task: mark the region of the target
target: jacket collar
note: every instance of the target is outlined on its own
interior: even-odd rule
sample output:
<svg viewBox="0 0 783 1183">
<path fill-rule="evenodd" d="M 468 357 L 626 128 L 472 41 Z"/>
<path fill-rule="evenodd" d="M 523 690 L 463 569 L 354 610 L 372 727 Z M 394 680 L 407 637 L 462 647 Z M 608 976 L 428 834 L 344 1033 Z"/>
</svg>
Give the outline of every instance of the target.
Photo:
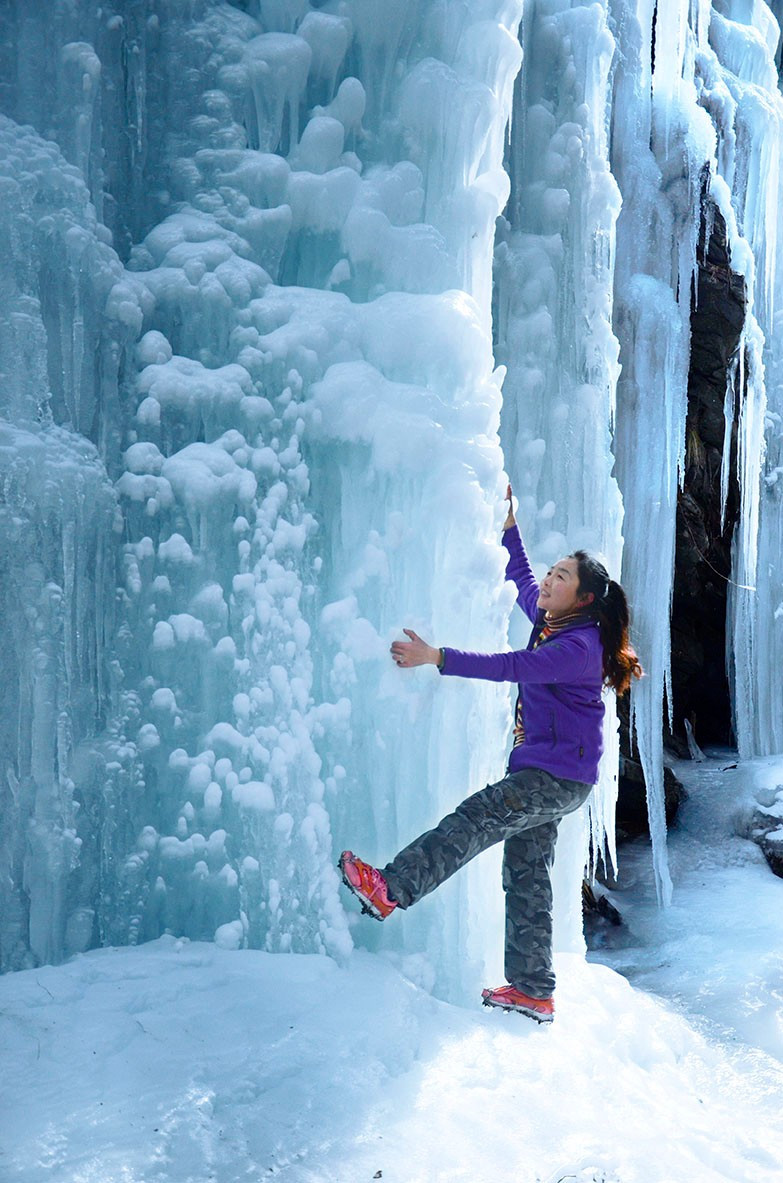
<svg viewBox="0 0 783 1183">
<path fill-rule="evenodd" d="M 536 626 L 540 628 L 545 626 L 551 629 L 552 633 L 560 632 L 567 628 L 597 626 L 598 622 L 595 618 L 584 612 L 576 612 L 552 621 L 547 621 L 545 609 L 538 608 L 536 618 Z"/>
<path fill-rule="evenodd" d="M 541 631 L 546 627 L 552 629 L 550 633 L 538 641 L 539 645 L 546 643 L 562 633 L 574 629 L 584 629 L 597 627 L 598 623 L 595 618 L 583 613 L 575 613 L 563 618 L 559 621 L 547 622 L 544 609 L 538 609 L 534 628 L 531 634 L 530 644 L 531 648 L 541 635 Z"/>
</svg>

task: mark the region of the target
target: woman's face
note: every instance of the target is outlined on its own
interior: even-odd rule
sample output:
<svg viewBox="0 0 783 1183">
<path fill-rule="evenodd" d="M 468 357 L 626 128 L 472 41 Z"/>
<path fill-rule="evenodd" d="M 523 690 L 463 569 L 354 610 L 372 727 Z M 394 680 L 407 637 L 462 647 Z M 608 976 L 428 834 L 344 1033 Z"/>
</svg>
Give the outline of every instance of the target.
<svg viewBox="0 0 783 1183">
<path fill-rule="evenodd" d="M 578 559 L 568 557 L 557 561 L 549 571 L 541 583 L 538 601 L 538 607 L 547 611 L 551 617 L 560 617 L 577 611 L 591 603 L 594 598 L 592 594 L 580 594 L 578 588 Z"/>
</svg>

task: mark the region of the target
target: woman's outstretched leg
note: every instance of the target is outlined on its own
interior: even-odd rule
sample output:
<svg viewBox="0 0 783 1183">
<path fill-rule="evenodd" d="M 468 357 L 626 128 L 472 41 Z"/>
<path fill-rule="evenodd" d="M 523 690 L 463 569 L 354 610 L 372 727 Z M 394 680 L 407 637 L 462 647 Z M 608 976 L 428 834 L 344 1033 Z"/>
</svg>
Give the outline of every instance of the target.
<svg viewBox="0 0 783 1183">
<path fill-rule="evenodd" d="M 436 826 L 403 849 L 387 866 L 380 870 L 358 858 L 350 851 L 343 851 L 338 864 L 345 884 L 362 902 L 363 910 L 382 921 L 398 907 L 405 909 L 433 890 L 479 853 L 498 842 L 506 841 L 525 830 L 553 823 L 582 804 L 592 788 L 587 784 L 555 777 L 541 769 L 527 768 L 512 773 L 468 798 Z M 488 1005 L 503 1004 L 486 999 Z"/>
<path fill-rule="evenodd" d="M 421 835 L 405 848 L 385 867 L 380 870 L 358 858 L 350 851 L 343 851 L 338 864 L 346 885 L 361 900 L 364 910 L 382 921 L 398 906 L 406 909 L 430 892 L 483 850 L 507 837 L 520 826 L 530 824 L 526 813 L 520 807 L 519 785 L 511 784 L 524 774 L 516 773 L 474 794 L 460 804 L 454 812 L 443 818 L 435 828 Z"/>
<path fill-rule="evenodd" d="M 391 894 L 401 907 L 407 908 L 433 890 L 483 850 L 522 831 L 560 818 L 583 802 L 591 787 L 578 782 L 556 778 L 544 770 L 527 768 L 513 773 L 469 797 L 433 829 L 423 834 L 399 853 L 381 872 L 388 885 Z"/>
<path fill-rule="evenodd" d="M 437 826 L 421 835 L 401 851 L 382 871 L 392 895 L 402 908 L 407 908 L 428 894 L 479 853 L 513 833 L 521 825 L 527 824 L 527 816 L 518 808 L 518 795 L 508 791 L 511 777 L 507 777 L 467 798 L 453 812 L 442 819 Z"/>
</svg>

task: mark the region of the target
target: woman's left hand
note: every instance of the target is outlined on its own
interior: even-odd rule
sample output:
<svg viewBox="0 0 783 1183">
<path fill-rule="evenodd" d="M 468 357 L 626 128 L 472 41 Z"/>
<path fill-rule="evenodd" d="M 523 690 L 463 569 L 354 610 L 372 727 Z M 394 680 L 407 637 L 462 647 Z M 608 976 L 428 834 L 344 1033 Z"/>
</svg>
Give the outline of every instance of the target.
<svg viewBox="0 0 783 1183">
<path fill-rule="evenodd" d="M 410 638 L 408 642 L 398 641 L 393 642 L 390 649 L 391 654 L 398 667 L 409 668 L 427 664 L 438 664 L 440 657 L 440 650 L 429 645 L 413 631 L 408 629 L 402 629 L 406 636 Z"/>
<path fill-rule="evenodd" d="M 503 527 L 504 532 L 517 524 L 516 521 L 513 505 L 513 491 L 510 482 L 507 486 L 506 499 L 508 502 L 508 512 Z"/>
</svg>

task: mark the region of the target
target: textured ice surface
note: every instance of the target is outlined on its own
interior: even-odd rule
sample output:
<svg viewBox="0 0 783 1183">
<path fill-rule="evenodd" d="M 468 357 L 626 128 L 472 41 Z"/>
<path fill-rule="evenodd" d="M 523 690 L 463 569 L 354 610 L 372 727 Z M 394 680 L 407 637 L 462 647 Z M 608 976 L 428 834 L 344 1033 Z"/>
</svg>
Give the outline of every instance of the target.
<svg viewBox="0 0 783 1183">
<path fill-rule="evenodd" d="M 433 641 L 494 650 L 505 646 L 510 605 L 497 538 L 507 466 L 520 499 L 520 518 L 537 570 L 579 544 L 600 550 L 631 592 L 636 640 L 648 675 L 633 696 L 639 746 L 649 785 L 659 898 L 668 899 L 660 727 L 667 678 L 675 503 L 682 464 L 690 298 L 702 194 L 707 189 L 728 224 L 733 266 L 745 274 L 753 300 L 726 410 L 741 399 L 742 527 L 736 540 L 733 663 L 738 736 L 744 751 L 780 746 L 781 645 L 779 359 L 774 342 L 780 116 L 773 61 L 778 26 L 765 5 L 630 2 L 527 5 L 521 28 L 519 0 L 302 2 L 102 4 L 63 0 L 34 13 L 18 0 L 1 8 L 0 251 L 2 633 L 8 640 L 0 729 L 0 958 L 5 969 L 60 959 L 99 943 L 134 943 L 168 931 L 224 945 L 348 955 L 353 922 L 340 903 L 334 856 L 344 844 L 380 861 L 503 768 L 510 710 L 505 690 L 398 671 L 388 662 L 388 642 L 409 624 Z M 422 976 L 456 998 L 498 953 L 501 897 L 496 853 L 473 865 L 397 925 L 360 931 L 367 945 L 429 958 Z M 616 726 L 608 711 L 606 765 L 593 811 L 563 826 L 556 871 L 559 946 L 580 948 L 579 884 L 589 832 L 597 850 L 616 792 Z"/>
<path fill-rule="evenodd" d="M 388 644 L 406 623 L 435 638 L 493 649 L 503 647 L 509 603 L 498 540 L 504 482 L 498 431 L 500 392 L 489 334 L 493 223 L 507 195 L 501 155 L 518 60 L 518 4 L 383 7 L 363 1 L 333 10 L 262 3 L 251 17 L 223 3 L 127 10 L 125 5 L 56 4 L 52 17 L 2 18 L 15 63 L 4 99 L 17 121 L 3 120 L 8 287 L 20 306 L 2 324 L 14 348 L 4 450 L 21 514 L 7 569 L 21 590 L 6 606 L 19 669 L 9 680 L 4 744 L 17 754 L 5 793 L 2 956 L 6 968 L 60 958 L 97 942 L 132 943 L 169 931 L 218 943 L 347 955 L 352 943 L 333 864 L 342 844 L 385 859 L 426 823 L 503 770 L 508 702 L 502 689 L 463 685 L 435 698 L 433 670 L 407 677 L 388 662 Z M 487 946 L 483 875 L 471 872 L 433 909 L 373 938 L 428 955 L 443 988 L 456 992 L 479 971 Z M 73 464 L 49 465 L 47 440 L 59 440 Z"/>
</svg>

